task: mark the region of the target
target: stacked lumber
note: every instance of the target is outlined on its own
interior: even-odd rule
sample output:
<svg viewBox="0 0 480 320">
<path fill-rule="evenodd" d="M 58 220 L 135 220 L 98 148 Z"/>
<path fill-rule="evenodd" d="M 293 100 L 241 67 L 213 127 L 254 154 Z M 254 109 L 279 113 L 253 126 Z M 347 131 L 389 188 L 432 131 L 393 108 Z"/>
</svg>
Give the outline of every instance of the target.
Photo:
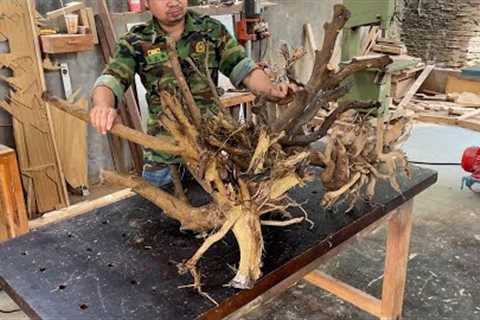
<svg viewBox="0 0 480 320">
<path fill-rule="evenodd" d="M 372 48 L 373 53 L 374 52 L 381 53 L 393 55 L 406 55 L 407 53 L 407 49 L 404 43 L 400 41 L 398 41 L 382 38 L 378 38 L 375 44 Z"/>
</svg>

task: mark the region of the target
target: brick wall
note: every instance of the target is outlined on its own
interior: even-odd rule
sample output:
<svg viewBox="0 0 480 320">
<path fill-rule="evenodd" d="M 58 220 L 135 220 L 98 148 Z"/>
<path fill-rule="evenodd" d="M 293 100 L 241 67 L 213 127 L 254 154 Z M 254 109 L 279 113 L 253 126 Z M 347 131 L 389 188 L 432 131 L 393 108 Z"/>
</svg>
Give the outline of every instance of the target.
<svg viewBox="0 0 480 320">
<path fill-rule="evenodd" d="M 410 55 L 421 57 L 429 62 L 433 62 L 440 66 L 456 68 L 480 63 L 480 0 L 399 0 L 400 4 L 401 37 L 408 47 Z"/>
</svg>

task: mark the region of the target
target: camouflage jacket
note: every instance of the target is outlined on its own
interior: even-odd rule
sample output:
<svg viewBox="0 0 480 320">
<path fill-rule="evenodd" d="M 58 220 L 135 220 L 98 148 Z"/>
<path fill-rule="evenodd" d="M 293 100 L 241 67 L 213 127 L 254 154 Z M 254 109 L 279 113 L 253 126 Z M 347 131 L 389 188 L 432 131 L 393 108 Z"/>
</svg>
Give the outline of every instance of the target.
<svg viewBox="0 0 480 320">
<path fill-rule="evenodd" d="M 159 94 L 162 90 L 176 91 L 176 80 L 169 64 L 166 49 L 166 33 L 154 17 L 148 24 L 137 26 L 120 38 L 117 44 L 116 52 L 102 74 L 97 80 L 95 86 L 106 86 L 112 90 L 118 103 L 124 102 L 124 91 L 133 83 L 135 74 L 139 75 L 147 91 L 147 102 L 149 106 L 148 134 L 156 136 L 166 134 L 157 121 L 158 116 L 162 109 Z M 191 66 L 186 60 L 189 56 L 201 72 L 205 71 L 207 53 L 210 76 L 217 84 L 219 71 L 229 78 L 236 87 L 241 86 L 244 79 L 256 66 L 255 62 L 246 55 L 245 51 L 229 33 L 221 22 L 207 16 L 201 16 L 188 9 L 186 16 L 185 29 L 180 39 L 177 43 L 177 53 L 184 73 L 193 95 L 202 112 L 209 110 L 214 111 L 215 106 L 208 83 Z M 155 152 L 149 149 L 144 149 L 144 155 L 145 163 L 153 165 L 173 163 L 179 163 L 180 159 L 167 154 Z"/>
</svg>

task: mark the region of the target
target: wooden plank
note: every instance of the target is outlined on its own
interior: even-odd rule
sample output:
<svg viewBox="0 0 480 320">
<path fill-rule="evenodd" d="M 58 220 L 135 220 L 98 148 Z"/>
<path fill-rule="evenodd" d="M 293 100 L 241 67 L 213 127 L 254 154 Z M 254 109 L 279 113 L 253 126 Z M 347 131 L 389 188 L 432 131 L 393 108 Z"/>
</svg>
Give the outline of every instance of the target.
<svg viewBox="0 0 480 320">
<path fill-rule="evenodd" d="M 54 34 L 52 35 L 44 35 L 40 36 L 42 47 L 44 53 L 52 54 L 69 53 L 87 51 L 94 49 L 94 36 L 91 34 Z"/>
<path fill-rule="evenodd" d="M 96 199 L 79 203 L 60 210 L 54 211 L 47 213 L 41 217 L 30 221 L 29 225 L 31 229 L 37 229 L 45 226 L 51 224 L 60 222 L 69 219 L 76 217 L 90 211 L 104 207 L 117 202 L 131 197 L 136 194 L 130 190 L 132 189 L 125 189 L 97 199 Z"/>
<path fill-rule="evenodd" d="M 412 227 L 413 213 L 413 200 L 409 200 L 398 209 L 397 214 L 393 216 L 388 225 L 384 277 L 382 293 L 382 316 L 388 319 L 398 319 L 401 315 L 402 311 L 408 264 L 410 239 Z"/>
<path fill-rule="evenodd" d="M 414 76 L 412 74 L 412 76 L 401 79 L 402 80 L 394 81 L 392 79 L 391 96 L 395 99 L 400 99 L 404 97 L 407 93 L 410 87 L 411 88 L 415 82 L 416 81 Z"/>
<path fill-rule="evenodd" d="M 98 44 L 99 43 L 96 25 L 93 9 L 91 7 L 87 7 L 86 9 L 88 22 L 90 27 L 90 33 L 93 35 L 94 39 L 94 44 Z"/>
<path fill-rule="evenodd" d="M 467 92 L 463 92 L 461 93 L 452 93 L 447 95 L 447 99 L 456 103 L 459 105 L 467 107 L 476 108 L 480 107 L 480 95 L 474 94 L 476 93 Z"/>
<path fill-rule="evenodd" d="M 85 4 L 83 2 L 75 1 L 76 2 L 71 2 L 66 6 L 62 8 L 48 12 L 47 13 L 46 15 L 47 19 L 52 19 L 63 16 L 63 15 L 72 13 L 80 10 L 81 9 L 85 8 Z"/>
<path fill-rule="evenodd" d="M 398 108 L 403 108 L 407 105 L 417 92 L 425 80 L 429 75 L 432 71 L 434 67 L 434 65 L 428 65 L 423 71 L 412 86 L 405 95 L 405 96 L 402 100 L 398 106 Z"/>
<path fill-rule="evenodd" d="M 125 172 L 127 165 L 125 157 L 124 158 L 123 144 L 122 140 L 115 136 L 108 134 L 108 141 L 115 169 L 121 172 Z M 114 48 L 109 46 L 105 29 L 99 15 L 96 15 L 96 22 L 100 46 L 102 51 L 105 63 L 107 64 L 113 54 Z M 140 147 L 129 142 L 129 146 L 137 173 L 141 172 L 143 166 L 142 151 Z M 129 124 L 127 110 L 123 104 L 118 106 L 119 113 L 123 123 Z"/>
<path fill-rule="evenodd" d="M 28 218 L 25 203 L 16 156 L 14 150 L 1 145 L 0 146 L 0 241 L 2 241 L 19 236 L 28 232 Z"/>
<path fill-rule="evenodd" d="M 415 119 L 421 122 L 437 124 L 442 125 L 456 126 L 467 129 L 480 132 L 480 122 L 476 121 L 471 121 L 467 119 L 463 120 L 453 117 L 442 116 L 432 115 L 421 114 L 415 116 Z"/>
<path fill-rule="evenodd" d="M 401 55 L 406 54 L 406 50 L 404 50 L 404 48 L 394 46 L 378 44 L 378 43 L 374 45 L 372 49 L 374 52 L 378 52 L 390 54 Z"/>
<path fill-rule="evenodd" d="M 459 120 L 464 120 L 475 117 L 476 116 L 480 115 L 480 110 L 477 110 L 470 112 L 463 115 L 457 118 Z"/>
<path fill-rule="evenodd" d="M 105 0 L 100 0 L 98 3 L 98 13 L 100 24 L 97 23 L 97 27 L 99 34 L 105 41 L 100 41 L 101 46 L 107 48 L 102 48 L 104 53 L 105 63 L 107 63 L 115 51 L 117 38 L 114 27 L 107 4 Z M 125 105 L 119 105 L 120 114 L 124 124 L 138 131 L 143 132 L 143 128 L 141 123 L 140 112 L 134 92 L 130 86 L 125 93 Z M 135 170 L 139 175 L 143 169 L 143 150 L 141 146 L 129 143 Z"/>
<path fill-rule="evenodd" d="M 35 22 L 33 18 L 35 11 L 30 1 L 24 0 L 5 0 L 0 2 L 0 10 L 6 18 L 0 20 L 0 31 L 9 41 L 10 53 L 0 54 L 0 64 L 12 70 L 13 74 L 10 85 L 16 89 L 10 89 L 10 98 L 6 101 L 0 101 L 0 106 L 12 114 L 17 152 L 24 185 L 26 189 L 29 207 L 41 213 L 61 208 L 68 205 L 68 198 L 61 165 L 59 160 L 51 126 L 49 108 L 42 100 L 42 93 L 46 89 Z M 32 216 L 37 212 L 31 212 Z"/>
<path fill-rule="evenodd" d="M 79 25 L 87 28 L 87 30 L 90 30 L 90 22 L 88 17 L 87 8 L 84 8 L 79 11 L 80 18 L 79 21 Z M 89 31 L 88 33 L 90 33 Z"/>
<path fill-rule="evenodd" d="M 300 82 L 305 83 L 310 79 L 314 64 L 315 56 L 315 52 L 317 49 L 316 40 L 315 42 L 314 32 L 311 24 L 304 24 L 303 29 L 303 34 L 302 36 L 303 44 L 302 44 L 305 49 L 305 55 L 301 59 L 297 61 L 293 67 L 294 72 L 296 77 Z"/>
<path fill-rule="evenodd" d="M 12 234 L 12 230 L 11 225 L 12 227 L 11 218 L 7 213 L 7 200 L 4 199 L 5 195 L 8 195 L 7 190 L 4 190 L 3 181 L 6 175 L 5 168 L 0 165 L 0 242 L 10 239 Z"/>
<path fill-rule="evenodd" d="M 250 92 L 242 92 L 238 93 L 228 93 L 221 97 L 221 100 L 225 108 L 233 107 L 241 104 L 248 103 L 255 101 L 256 97 L 255 95 Z"/>
<path fill-rule="evenodd" d="M 457 77 L 458 76 L 449 75 L 447 80 L 446 91 L 447 94 L 454 93 L 459 93 L 468 92 L 480 95 L 480 81 L 477 81 L 469 79 L 464 79 L 459 76 Z"/>
<path fill-rule="evenodd" d="M 371 26 L 364 45 L 363 44 L 363 48 L 361 51 L 361 55 L 368 55 L 376 43 L 377 38 L 381 35 L 381 29 L 377 26 Z"/>
<path fill-rule="evenodd" d="M 320 271 L 316 270 L 304 276 L 304 280 L 316 286 L 325 290 L 350 303 L 369 313 L 381 317 L 381 301 L 375 297 L 371 296 L 364 292 L 340 281 Z"/>
<path fill-rule="evenodd" d="M 64 175 L 67 183 L 75 189 L 84 187 L 88 187 L 88 156 L 87 133 L 87 124 L 84 122 L 56 108 L 52 108 L 51 110 L 56 142 L 58 147 L 60 159 L 64 171 Z M 87 101 L 82 99 L 77 105 L 83 108 L 83 110 L 88 111 L 88 105 Z"/>
</svg>

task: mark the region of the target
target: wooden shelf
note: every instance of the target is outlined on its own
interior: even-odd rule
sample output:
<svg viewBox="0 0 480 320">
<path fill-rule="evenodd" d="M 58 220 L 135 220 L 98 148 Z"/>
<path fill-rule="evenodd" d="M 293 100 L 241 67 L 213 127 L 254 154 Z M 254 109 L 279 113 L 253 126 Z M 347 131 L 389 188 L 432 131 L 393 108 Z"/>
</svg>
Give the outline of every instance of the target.
<svg viewBox="0 0 480 320">
<path fill-rule="evenodd" d="M 43 52 L 49 54 L 70 53 L 75 52 L 86 51 L 90 50 L 94 48 L 95 39 L 93 34 L 56 34 L 52 35 L 44 35 L 40 36 Z"/>
</svg>

